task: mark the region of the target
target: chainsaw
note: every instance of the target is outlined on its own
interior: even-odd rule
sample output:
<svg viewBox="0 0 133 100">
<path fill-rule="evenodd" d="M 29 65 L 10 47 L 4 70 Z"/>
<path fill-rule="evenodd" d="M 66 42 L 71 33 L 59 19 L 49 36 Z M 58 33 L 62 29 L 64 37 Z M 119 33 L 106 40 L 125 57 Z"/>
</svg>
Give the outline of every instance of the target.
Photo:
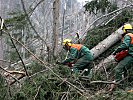
<svg viewBox="0 0 133 100">
<path fill-rule="evenodd" d="M 114 57 L 117 62 L 121 61 L 122 59 L 128 55 L 128 50 L 122 50 L 121 52 L 117 53 Z"/>
</svg>

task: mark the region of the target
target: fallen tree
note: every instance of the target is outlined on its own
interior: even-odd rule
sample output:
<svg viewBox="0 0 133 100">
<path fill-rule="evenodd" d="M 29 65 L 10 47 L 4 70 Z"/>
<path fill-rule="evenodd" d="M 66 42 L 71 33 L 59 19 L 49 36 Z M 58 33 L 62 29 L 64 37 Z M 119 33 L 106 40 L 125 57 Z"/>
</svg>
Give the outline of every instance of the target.
<svg viewBox="0 0 133 100">
<path fill-rule="evenodd" d="M 121 33 L 122 35 L 122 27 L 119 28 L 119 29 L 114 32 L 109 36 L 101 42 L 96 46 L 95 47 L 91 49 L 92 54 L 93 52 L 94 58 L 95 59 L 96 58 L 105 51 L 113 45 L 122 38 Z"/>
</svg>

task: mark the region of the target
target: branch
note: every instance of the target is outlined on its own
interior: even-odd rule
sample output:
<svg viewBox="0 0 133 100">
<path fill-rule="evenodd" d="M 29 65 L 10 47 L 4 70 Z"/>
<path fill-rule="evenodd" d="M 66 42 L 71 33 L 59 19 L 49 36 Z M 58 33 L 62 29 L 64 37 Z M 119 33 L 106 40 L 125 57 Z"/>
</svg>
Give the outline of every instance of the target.
<svg viewBox="0 0 133 100">
<path fill-rule="evenodd" d="M 20 74 L 22 75 L 18 77 L 17 80 L 12 81 L 10 84 L 11 85 L 15 83 L 17 81 L 23 78 L 24 77 L 26 76 L 24 74 Z"/>
<path fill-rule="evenodd" d="M 129 93 L 133 93 L 133 90 L 128 90 Z"/>
<path fill-rule="evenodd" d="M 11 74 L 21 74 L 25 75 L 25 72 L 17 71 L 7 71 Z"/>
<path fill-rule="evenodd" d="M 102 66 L 106 75 L 107 81 L 109 77 L 109 76 L 105 67 L 106 66 Z"/>
</svg>

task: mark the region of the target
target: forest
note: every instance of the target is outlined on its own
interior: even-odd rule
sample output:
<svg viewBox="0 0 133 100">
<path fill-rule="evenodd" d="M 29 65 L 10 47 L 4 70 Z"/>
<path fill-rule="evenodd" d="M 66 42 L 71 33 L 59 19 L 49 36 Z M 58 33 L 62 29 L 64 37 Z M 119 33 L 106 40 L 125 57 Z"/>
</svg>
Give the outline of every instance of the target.
<svg viewBox="0 0 133 100">
<path fill-rule="evenodd" d="M 133 57 L 133 48 L 132 42 L 133 34 L 133 0 L 62 0 L 0 0 L 0 100 L 108 100 L 133 100 Z M 81 53 L 82 47 L 86 48 L 93 58 L 92 57 L 91 62 L 86 61 L 85 62 L 86 58 L 82 59 L 78 58 L 71 58 L 76 54 L 82 58 L 85 54 Z M 119 61 L 116 57 L 117 53 L 126 49 L 123 47 L 126 46 L 128 54 Z M 85 64 L 87 62 L 86 68 L 80 69 L 75 66 L 81 66 Z M 73 48 L 73 44 L 80 45 L 80 51 L 78 46 Z M 71 54 L 72 50 L 76 50 L 78 52 Z M 121 71 L 120 69 L 121 65 L 125 67 Z M 73 60 L 72 63 L 68 61 L 69 60 Z M 120 50 L 120 48 L 124 48 L 123 50 Z M 89 74 L 85 75 L 87 71 Z M 119 81 L 116 80 L 121 77 Z"/>
</svg>

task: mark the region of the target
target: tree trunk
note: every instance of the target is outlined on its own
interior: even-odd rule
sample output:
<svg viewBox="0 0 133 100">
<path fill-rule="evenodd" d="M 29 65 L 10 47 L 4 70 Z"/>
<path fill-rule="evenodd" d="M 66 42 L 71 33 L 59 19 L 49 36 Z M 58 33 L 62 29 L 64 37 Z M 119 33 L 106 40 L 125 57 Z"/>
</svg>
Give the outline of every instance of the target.
<svg viewBox="0 0 133 100">
<path fill-rule="evenodd" d="M 2 62 L 3 58 L 3 44 L 2 41 L 3 43 L 2 39 L 3 41 L 2 36 L 0 36 L 0 65 L 2 65 L 3 61 Z"/>
<path fill-rule="evenodd" d="M 91 53 L 92 52 L 94 56 L 94 60 L 96 58 L 110 47 L 122 38 L 121 33 L 122 35 L 122 27 L 120 28 L 116 31 L 114 32 L 109 36 L 101 42 L 96 46 L 95 47 L 91 49 Z"/>
<path fill-rule="evenodd" d="M 3 60 L 2 62 L 3 58 L 3 42 L 2 31 L 3 27 L 4 23 L 3 25 L 4 21 L 0 16 L 0 65 L 3 65 Z"/>
<path fill-rule="evenodd" d="M 53 3 L 53 57 L 56 57 L 57 53 L 58 49 L 57 51 L 58 41 L 58 31 L 59 17 L 59 0 L 55 0 Z"/>
</svg>

